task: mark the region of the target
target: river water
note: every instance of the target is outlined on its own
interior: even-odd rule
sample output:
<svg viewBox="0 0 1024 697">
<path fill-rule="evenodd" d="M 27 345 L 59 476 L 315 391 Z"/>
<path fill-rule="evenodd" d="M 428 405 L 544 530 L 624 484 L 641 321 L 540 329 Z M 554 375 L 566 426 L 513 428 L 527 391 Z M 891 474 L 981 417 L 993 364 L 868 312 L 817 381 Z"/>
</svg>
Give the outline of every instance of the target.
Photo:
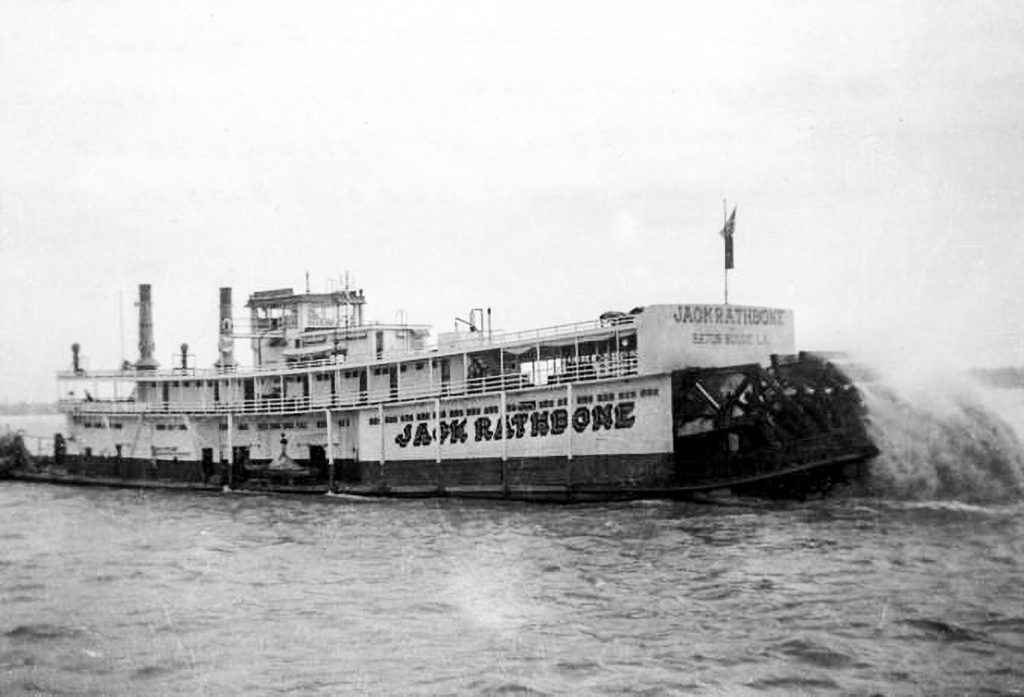
<svg viewBox="0 0 1024 697">
<path fill-rule="evenodd" d="M 227 694 L 391 694 L 999 695 L 1024 693 L 1024 459 L 1014 420 L 1024 404 L 1024 392 L 956 397 L 911 408 L 903 395 L 882 389 L 869 395 L 876 435 L 887 452 L 875 465 L 871 487 L 807 502 L 772 502 L 727 498 L 705 504 L 660 502 L 568 506 L 442 501 L 385 501 L 77 488 L 7 482 L 0 484 L 0 693 L 100 695 Z"/>
</svg>

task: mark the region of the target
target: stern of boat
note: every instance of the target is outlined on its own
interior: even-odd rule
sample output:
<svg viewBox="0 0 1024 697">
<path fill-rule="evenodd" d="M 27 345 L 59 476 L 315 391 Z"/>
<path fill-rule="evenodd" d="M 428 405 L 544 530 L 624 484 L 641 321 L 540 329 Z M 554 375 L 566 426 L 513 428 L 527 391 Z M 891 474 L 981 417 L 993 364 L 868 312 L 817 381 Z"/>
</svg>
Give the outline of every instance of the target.
<svg viewBox="0 0 1024 697">
<path fill-rule="evenodd" d="M 751 364 L 726 367 L 679 370 L 673 373 L 673 432 L 676 486 L 688 491 L 724 488 L 761 495 L 791 495 L 827 489 L 835 484 L 861 476 L 866 462 L 878 453 L 866 430 L 866 411 L 859 392 L 846 375 L 824 357 L 803 353 L 793 356 L 772 356 L 770 365 Z"/>
</svg>

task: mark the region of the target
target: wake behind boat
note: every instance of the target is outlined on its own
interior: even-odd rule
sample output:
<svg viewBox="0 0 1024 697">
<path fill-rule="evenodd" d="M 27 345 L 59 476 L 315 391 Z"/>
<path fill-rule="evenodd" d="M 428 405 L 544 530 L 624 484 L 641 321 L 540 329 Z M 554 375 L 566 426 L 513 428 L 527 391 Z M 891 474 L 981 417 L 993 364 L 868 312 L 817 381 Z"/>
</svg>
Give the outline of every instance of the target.
<svg viewBox="0 0 1024 697">
<path fill-rule="evenodd" d="M 795 351 L 793 312 L 785 309 L 723 304 L 664 304 L 606 313 L 593 320 L 512 333 L 492 331 L 490 309 L 479 308 L 432 341 L 428 325 L 368 323 L 364 318 L 364 291 L 344 288 L 324 293 L 294 293 L 290 288 L 256 292 L 247 299 L 248 317 L 235 323 L 231 288 L 220 289 L 219 358 L 212 369 L 196 369 L 184 344 L 178 366 L 161 370 L 154 357 L 151 289 L 139 287 L 139 358 L 112 371 L 84 369 L 74 344 L 71 369 L 58 374 L 69 437 L 55 436 L 51 455 L 32 456 L 13 438 L 3 447 L 8 476 L 18 479 L 78 484 L 386 496 L 455 496 L 567 501 L 686 497 L 723 487 L 755 494 L 801 494 L 826 487 L 855 473 L 877 452 L 866 433 L 860 395 L 847 378 L 824 357 Z M 234 357 L 235 341 L 250 341 L 253 365 L 242 367 Z"/>
</svg>

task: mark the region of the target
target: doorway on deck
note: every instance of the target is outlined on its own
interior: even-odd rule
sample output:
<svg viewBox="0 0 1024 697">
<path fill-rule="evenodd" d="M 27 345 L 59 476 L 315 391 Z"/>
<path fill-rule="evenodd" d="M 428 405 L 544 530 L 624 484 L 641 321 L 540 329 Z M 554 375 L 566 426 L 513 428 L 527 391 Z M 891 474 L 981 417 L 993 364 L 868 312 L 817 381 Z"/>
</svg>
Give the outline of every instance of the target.
<svg viewBox="0 0 1024 697">
<path fill-rule="evenodd" d="M 213 454 L 213 448 L 203 448 L 201 452 L 201 469 L 203 477 L 203 481 L 207 482 L 214 473 Z"/>
<path fill-rule="evenodd" d="M 309 461 L 310 467 L 316 471 L 319 478 L 326 480 L 328 476 L 328 463 L 326 455 L 326 450 L 325 446 L 317 445 L 309 445 Z"/>
</svg>

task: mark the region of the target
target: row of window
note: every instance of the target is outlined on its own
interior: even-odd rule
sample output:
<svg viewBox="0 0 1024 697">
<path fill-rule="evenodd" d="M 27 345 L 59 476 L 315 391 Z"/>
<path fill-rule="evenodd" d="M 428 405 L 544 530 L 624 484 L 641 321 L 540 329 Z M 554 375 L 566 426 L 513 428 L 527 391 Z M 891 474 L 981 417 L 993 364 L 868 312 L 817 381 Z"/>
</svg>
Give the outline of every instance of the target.
<svg viewBox="0 0 1024 697">
<path fill-rule="evenodd" d="M 530 412 L 535 410 L 567 406 L 568 400 L 564 397 L 553 400 L 527 401 L 506 404 L 506 413 L 523 412 Z M 577 395 L 576 404 L 590 404 L 596 402 L 607 402 L 614 401 L 617 397 L 621 400 L 635 399 L 637 395 L 636 391 L 624 391 L 617 394 L 612 392 L 593 395 Z M 482 408 L 474 407 L 463 409 L 442 410 L 439 418 L 455 418 L 476 416 L 482 414 L 490 415 L 499 413 L 500 407 L 495 405 Z M 386 416 L 384 420 L 386 424 L 405 422 L 428 421 L 435 419 L 435 412 L 419 412 L 393 416 Z M 640 397 L 650 397 L 659 395 L 659 388 L 648 388 L 640 391 Z M 370 425 L 379 425 L 381 420 L 377 417 L 372 417 L 368 420 Z"/>
<path fill-rule="evenodd" d="M 211 385 L 224 386 L 226 380 L 194 381 L 186 380 L 184 381 L 170 381 L 158 383 L 142 383 L 155 389 L 160 385 L 166 386 L 170 388 L 198 388 Z M 306 375 L 290 375 L 283 377 L 285 383 L 298 384 L 305 381 Z M 341 373 L 345 379 L 357 379 L 364 371 L 360 370 L 346 370 Z M 333 373 L 315 373 L 312 378 L 318 382 L 330 382 Z M 376 368 L 372 371 L 374 375 L 387 375 L 390 371 L 390 366 Z M 258 379 L 265 382 L 272 379 L 276 381 L 281 378 L 246 378 L 250 381 Z M 416 370 L 424 370 L 425 362 L 415 363 Z M 407 372 L 407 365 L 400 365 L 401 372 Z"/>
<path fill-rule="evenodd" d="M 94 428 L 103 429 L 107 428 L 106 424 L 100 421 L 96 422 L 92 421 L 83 421 L 80 425 L 84 428 Z M 120 430 L 123 426 L 121 423 L 113 422 L 109 424 L 111 429 Z"/>
<path fill-rule="evenodd" d="M 281 423 L 260 423 L 256 424 L 258 430 L 277 430 L 304 429 L 308 426 L 307 422 L 285 422 Z M 153 425 L 157 431 L 174 430 L 187 430 L 186 424 L 157 423 Z M 100 429 L 108 428 L 103 422 L 83 421 L 80 426 L 87 429 L 93 428 Z M 351 420 L 347 418 L 338 419 L 338 427 L 347 427 L 351 425 Z M 110 422 L 110 430 L 123 430 L 123 424 L 119 422 Z M 251 429 L 249 423 L 242 422 L 237 424 L 238 430 L 243 431 Z M 326 428 L 326 421 L 316 421 L 316 427 L 321 429 Z M 222 423 L 218 425 L 221 431 L 227 431 L 227 423 Z"/>
<path fill-rule="evenodd" d="M 616 397 L 620 400 L 631 400 L 637 397 L 637 391 L 624 391 L 617 394 L 613 392 L 602 393 L 595 395 L 578 395 L 576 399 L 576 404 L 589 404 L 595 402 L 605 402 L 614 401 Z M 659 388 L 647 388 L 640 390 L 639 396 L 643 398 L 659 396 Z M 564 400 L 560 400 L 560 404 L 564 404 Z"/>
<path fill-rule="evenodd" d="M 302 421 L 294 422 L 258 422 L 256 425 L 257 430 L 281 430 L 304 429 L 308 428 L 308 422 Z M 351 420 L 348 418 L 340 418 L 337 423 L 339 427 L 347 427 L 351 425 Z M 251 424 L 244 422 L 237 424 L 238 430 L 249 430 Z M 327 424 L 325 420 L 318 420 L 316 423 L 316 428 L 322 429 L 326 428 Z M 227 423 L 220 423 L 220 430 L 224 431 L 227 430 Z"/>
<path fill-rule="evenodd" d="M 529 411 L 567 405 L 567 398 L 558 398 L 557 400 L 525 401 L 507 404 L 507 412 Z M 496 404 L 482 408 L 474 407 L 464 409 L 441 410 L 440 418 L 453 418 L 496 414 L 501 410 Z M 306 429 L 309 423 L 302 421 L 295 422 L 260 422 L 256 424 L 257 430 L 279 430 Z M 435 419 L 435 412 L 420 412 L 415 414 L 407 414 L 400 416 L 389 416 L 384 419 L 386 423 L 427 421 Z M 594 402 L 611 401 L 616 398 L 614 392 L 595 395 L 579 395 L 576 400 L 576 404 L 589 404 Z M 186 430 L 186 424 L 168 424 L 158 423 L 154 425 L 156 430 Z M 84 428 L 108 428 L 102 421 L 83 421 L 80 425 Z M 659 388 L 647 388 L 640 390 L 640 397 L 653 397 L 659 394 Z M 636 391 L 625 391 L 618 394 L 619 399 L 635 399 Z M 337 421 L 339 427 L 345 428 L 351 425 L 350 418 L 342 418 Z M 245 422 L 236 424 L 239 431 L 249 430 L 250 424 Z M 111 422 L 110 429 L 121 430 L 124 425 L 119 422 Z M 318 420 L 315 428 L 322 429 L 326 428 L 326 420 Z M 369 420 L 369 425 L 379 425 L 379 418 L 372 416 Z M 219 426 L 221 431 L 227 431 L 227 424 L 222 422 Z"/>
</svg>

